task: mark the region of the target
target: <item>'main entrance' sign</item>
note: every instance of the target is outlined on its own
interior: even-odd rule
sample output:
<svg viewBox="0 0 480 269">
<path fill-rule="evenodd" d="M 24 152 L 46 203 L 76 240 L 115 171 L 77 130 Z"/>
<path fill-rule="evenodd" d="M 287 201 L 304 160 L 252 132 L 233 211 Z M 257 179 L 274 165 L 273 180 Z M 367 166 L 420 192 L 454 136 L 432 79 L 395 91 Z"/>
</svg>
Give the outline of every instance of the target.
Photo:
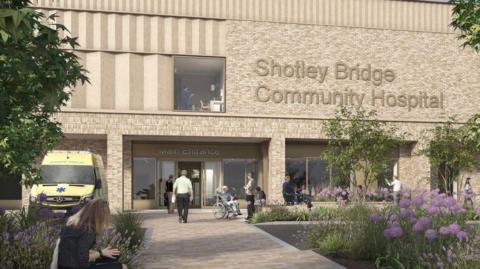
<svg viewBox="0 0 480 269">
<path fill-rule="evenodd" d="M 372 89 L 369 94 L 362 92 L 357 92 L 347 87 L 341 90 L 312 89 L 302 90 L 286 90 L 272 89 L 266 85 L 261 85 L 256 88 L 255 93 L 256 100 L 260 102 L 285 103 L 311 105 L 324 105 L 353 106 L 360 108 L 368 104 L 375 106 L 402 107 L 410 110 L 418 108 L 444 108 L 444 98 L 443 93 L 436 95 L 430 95 L 424 91 L 420 91 L 416 94 L 393 94 L 385 92 L 384 90 Z M 336 80 L 364 81 L 378 87 L 395 81 L 396 77 L 395 72 L 390 69 L 384 69 L 374 68 L 370 63 L 363 67 L 359 64 L 352 66 L 342 62 L 338 62 L 332 67 L 328 66 L 312 65 L 307 64 L 302 60 L 298 60 L 293 64 L 282 64 L 273 60 L 259 59 L 256 63 L 254 72 L 259 76 L 264 77 L 280 77 L 298 79 L 311 79 L 321 84 L 325 82 L 330 75 Z"/>
</svg>

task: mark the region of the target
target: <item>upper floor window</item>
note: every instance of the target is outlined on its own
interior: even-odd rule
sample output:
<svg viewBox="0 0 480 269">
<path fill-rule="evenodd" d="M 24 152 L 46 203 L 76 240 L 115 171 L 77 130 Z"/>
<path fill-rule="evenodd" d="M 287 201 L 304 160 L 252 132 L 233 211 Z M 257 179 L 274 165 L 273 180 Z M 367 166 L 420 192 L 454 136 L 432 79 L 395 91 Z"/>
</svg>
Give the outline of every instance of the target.
<svg viewBox="0 0 480 269">
<path fill-rule="evenodd" d="M 198 57 L 176 56 L 174 59 L 174 110 L 211 112 L 225 112 L 225 92 L 224 88 L 225 68 L 225 58 Z"/>
</svg>

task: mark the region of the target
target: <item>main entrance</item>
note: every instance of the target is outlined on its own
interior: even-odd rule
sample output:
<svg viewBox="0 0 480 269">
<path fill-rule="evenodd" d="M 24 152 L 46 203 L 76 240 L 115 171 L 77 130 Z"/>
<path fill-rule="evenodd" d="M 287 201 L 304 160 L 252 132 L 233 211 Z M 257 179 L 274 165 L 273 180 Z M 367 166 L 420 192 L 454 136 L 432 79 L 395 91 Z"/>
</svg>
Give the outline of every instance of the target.
<svg viewBox="0 0 480 269">
<path fill-rule="evenodd" d="M 243 187 L 247 181 L 247 174 L 252 173 L 258 185 L 262 186 L 262 177 L 260 144 L 206 144 L 199 143 L 189 144 L 133 143 L 132 176 L 132 208 L 137 210 L 154 209 L 166 209 L 169 203 L 168 193 L 170 178 L 172 182 L 180 176 L 182 170 L 186 170 L 187 176 L 191 181 L 194 195 L 190 207 L 197 208 L 209 207 L 215 204 L 217 191 L 224 185 L 228 186 L 239 198 L 242 205 L 245 195 Z"/>
<path fill-rule="evenodd" d="M 187 178 L 191 179 L 194 196 L 190 207 L 195 208 L 201 208 L 201 186 L 202 178 L 201 174 L 202 168 L 202 162 L 190 161 L 179 161 L 177 167 L 177 175 L 181 175 L 180 174 L 182 170 L 187 170 Z"/>
</svg>

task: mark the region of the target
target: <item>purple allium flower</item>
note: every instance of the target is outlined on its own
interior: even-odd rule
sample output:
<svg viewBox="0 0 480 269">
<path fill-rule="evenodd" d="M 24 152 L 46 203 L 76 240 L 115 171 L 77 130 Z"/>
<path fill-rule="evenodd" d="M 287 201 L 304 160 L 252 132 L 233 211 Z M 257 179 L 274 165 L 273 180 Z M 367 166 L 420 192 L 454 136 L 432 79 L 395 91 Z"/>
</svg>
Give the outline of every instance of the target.
<svg viewBox="0 0 480 269">
<path fill-rule="evenodd" d="M 448 227 L 450 231 L 451 234 L 456 234 L 460 232 L 461 231 L 461 227 L 457 224 L 455 223 L 448 226 Z"/>
<path fill-rule="evenodd" d="M 390 228 L 390 232 L 392 237 L 399 237 L 403 235 L 403 231 L 401 227 L 399 226 L 401 225 L 392 225 Z"/>
<path fill-rule="evenodd" d="M 424 203 L 423 197 L 421 196 L 416 196 L 412 201 L 412 203 L 415 207 L 420 208 Z"/>
<path fill-rule="evenodd" d="M 410 200 L 408 199 L 402 199 L 399 203 L 400 208 L 408 208 L 410 205 Z"/>
<path fill-rule="evenodd" d="M 383 218 L 380 214 L 376 213 L 372 213 L 370 216 L 370 220 L 374 222 L 380 222 L 384 219 Z"/>
<path fill-rule="evenodd" d="M 399 224 L 394 224 L 384 230 L 384 236 L 387 238 L 394 238 L 399 237 L 403 235 L 403 231 Z"/>
<path fill-rule="evenodd" d="M 437 267 L 440 268 L 444 268 L 444 263 L 442 261 L 438 261 L 437 263 Z"/>
<path fill-rule="evenodd" d="M 479 216 L 480 216 L 480 208 L 477 208 L 476 211 L 476 215 Z"/>
<path fill-rule="evenodd" d="M 426 226 L 432 225 L 431 224 L 432 222 L 430 218 L 428 217 L 421 217 L 418 221 L 421 225 Z"/>
<path fill-rule="evenodd" d="M 43 202 L 46 201 L 48 196 L 44 193 L 43 192 L 39 194 L 37 198 L 39 202 Z"/>
<path fill-rule="evenodd" d="M 432 229 L 429 229 L 425 231 L 425 237 L 430 241 L 434 240 L 437 236 L 437 232 L 436 231 Z"/>
<path fill-rule="evenodd" d="M 400 211 L 400 216 L 404 218 L 411 217 L 416 217 L 416 215 L 414 211 L 408 208 L 401 208 Z"/>
<path fill-rule="evenodd" d="M 431 220 L 427 217 L 421 217 L 415 224 L 413 228 L 414 231 L 419 232 L 424 230 L 429 226 L 431 225 Z"/>
<path fill-rule="evenodd" d="M 440 227 L 439 232 L 441 235 L 446 235 L 450 234 L 450 230 L 449 227 Z"/>
<path fill-rule="evenodd" d="M 452 197 L 447 197 L 446 199 L 445 197 L 444 203 L 446 207 L 450 207 L 451 208 L 457 205 L 457 204 L 456 200 Z"/>
<path fill-rule="evenodd" d="M 403 192 L 402 194 L 402 198 L 408 199 L 409 197 L 410 199 L 410 193 L 406 192 Z"/>
<path fill-rule="evenodd" d="M 432 206 L 430 208 L 429 206 L 426 210 L 426 212 L 430 214 L 431 215 L 438 216 L 440 213 L 440 211 L 438 207 Z"/>
<path fill-rule="evenodd" d="M 468 240 L 468 236 L 467 236 L 466 232 L 462 231 L 459 231 L 456 235 L 459 240 L 462 241 L 466 241 Z"/>
<path fill-rule="evenodd" d="M 0 207 L 0 216 L 1 216 L 5 215 L 6 210 L 4 208 Z"/>
</svg>

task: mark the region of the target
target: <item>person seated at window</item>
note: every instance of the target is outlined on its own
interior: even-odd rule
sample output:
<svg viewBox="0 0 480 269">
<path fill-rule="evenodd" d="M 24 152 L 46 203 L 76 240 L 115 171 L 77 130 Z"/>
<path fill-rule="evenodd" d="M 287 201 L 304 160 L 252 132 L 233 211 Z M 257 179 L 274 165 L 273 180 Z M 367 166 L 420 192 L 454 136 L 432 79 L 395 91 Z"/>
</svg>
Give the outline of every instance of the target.
<svg viewBox="0 0 480 269">
<path fill-rule="evenodd" d="M 262 190 L 260 186 L 257 186 L 255 190 L 256 190 L 256 204 L 261 207 L 265 206 L 266 204 L 266 195 L 264 191 Z"/>
<path fill-rule="evenodd" d="M 109 246 L 103 249 L 94 249 L 97 240 L 103 236 L 105 229 L 109 227 L 110 213 L 108 202 L 102 199 L 95 199 L 86 204 L 79 212 L 69 218 L 65 227 L 62 228 L 60 235 L 60 242 L 58 246 L 58 269 L 127 269 L 127 266 L 118 262 L 118 258 L 121 253 L 118 249 L 114 249 Z"/>
<path fill-rule="evenodd" d="M 296 192 L 295 193 L 296 199 L 296 203 L 299 204 L 303 203 L 304 201 L 305 187 L 305 185 L 300 186 L 302 187 L 297 188 Z"/>
<path fill-rule="evenodd" d="M 181 92 L 181 96 L 180 109 L 183 110 L 192 110 L 192 108 L 191 99 L 194 95 L 188 87 L 185 87 Z"/>
<path fill-rule="evenodd" d="M 242 213 L 240 211 L 239 204 L 237 200 L 235 199 L 235 195 L 231 195 L 233 194 L 229 192 L 229 190 L 228 186 L 223 186 L 221 190 L 222 190 L 219 194 L 219 195 L 224 202 L 229 206 L 231 207 L 233 212 L 234 212 L 234 215 L 242 215 Z"/>
<path fill-rule="evenodd" d="M 295 190 L 295 183 L 291 181 L 290 175 L 286 174 L 282 188 L 282 192 L 284 200 L 286 205 L 292 205 L 294 204 Z"/>
</svg>

